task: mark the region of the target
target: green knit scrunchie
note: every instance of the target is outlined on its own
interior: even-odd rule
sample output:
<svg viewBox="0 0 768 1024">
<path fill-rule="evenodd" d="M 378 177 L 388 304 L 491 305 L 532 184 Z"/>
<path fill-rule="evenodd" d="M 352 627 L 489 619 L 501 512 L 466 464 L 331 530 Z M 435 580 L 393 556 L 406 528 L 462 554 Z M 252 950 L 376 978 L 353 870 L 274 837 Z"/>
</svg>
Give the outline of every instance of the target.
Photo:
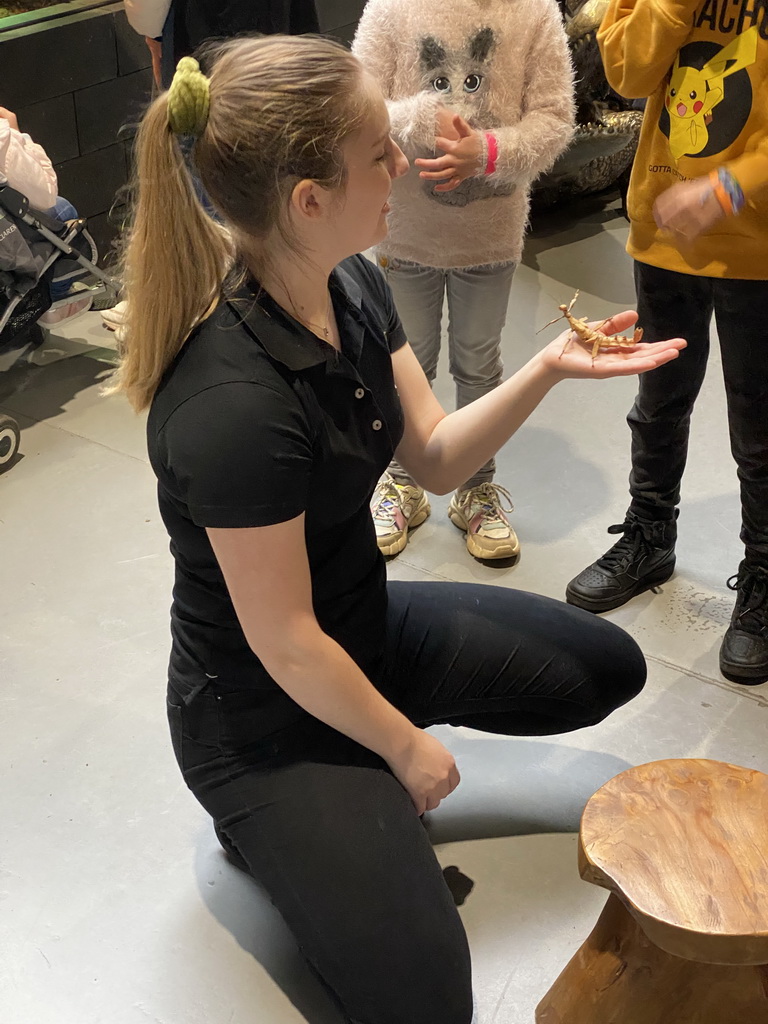
<svg viewBox="0 0 768 1024">
<path fill-rule="evenodd" d="M 207 122 L 210 102 L 210 89 L 209 80 L 200 70 L 199 64 L 194 58 L 186 56 L 179 61 L 168 93 L 168 121 L 171 129 L 175 134 L 192 136 L 199 138 L 203 133 Z"/>
</svg>

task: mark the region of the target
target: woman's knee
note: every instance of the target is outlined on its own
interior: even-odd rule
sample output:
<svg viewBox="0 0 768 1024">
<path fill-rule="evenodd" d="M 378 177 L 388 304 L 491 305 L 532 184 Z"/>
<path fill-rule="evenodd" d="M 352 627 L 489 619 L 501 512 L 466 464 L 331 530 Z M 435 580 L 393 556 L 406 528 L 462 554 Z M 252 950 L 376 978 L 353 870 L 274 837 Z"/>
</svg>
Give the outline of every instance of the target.
<svg viewBox="0 0 768 1024">
<path fill-rule="evenodd" d="M 636 641 L 627 633 L 618 626 L 601 620 L 601 625 L 606 628 L 601 629 L 599 664 L 592 668 L 595 679 L 596 698 L 595 703 L 595 723 L 601 721 L 615 710 L 635 698 L 643 690 L 647 676 L 647 663 L 642 651 Z"/>
</svg>

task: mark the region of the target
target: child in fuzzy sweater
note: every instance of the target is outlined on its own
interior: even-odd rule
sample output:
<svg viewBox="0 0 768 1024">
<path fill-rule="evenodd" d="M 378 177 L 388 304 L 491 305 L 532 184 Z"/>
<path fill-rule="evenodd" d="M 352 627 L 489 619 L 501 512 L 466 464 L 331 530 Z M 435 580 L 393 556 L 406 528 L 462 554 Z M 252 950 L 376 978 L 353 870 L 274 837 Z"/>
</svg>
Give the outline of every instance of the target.
<svg viewBox="0 0 768 1024">
<path fill-rule="evenodd" d="M 393 182 L 388 238 L 377 247 L 377 260 L 387 276 L 409 341 L 430 381 L 435 377 L 440 347 L 443 303 L 447 293 L 450 370 L 456 383 L 457 407 L 463 407 L 499 385 L 502 374 L 500 344 L 514 271 L 520 259 L 528 214 L 530 185 L 570 143 L 574 116 L 572 70 L 557 0 L 368 0 L 352 49 L 382 86 L 389 108 L 393 136 L 412 162 L 410 173 Z M 469 552 L 482 560 L 516 557 L 520 546 L 501 502 L 509 493 L 493 481 L 495 467 L 492 459 L 452 497 L 449 518 L 466 533 Z M 379 546 L 386 556 L 404 549 L 409 529 L 425 521 L 431 509 L 426 495 L 395 462 L 374 493 L 372 508 Z"/>
</svg>

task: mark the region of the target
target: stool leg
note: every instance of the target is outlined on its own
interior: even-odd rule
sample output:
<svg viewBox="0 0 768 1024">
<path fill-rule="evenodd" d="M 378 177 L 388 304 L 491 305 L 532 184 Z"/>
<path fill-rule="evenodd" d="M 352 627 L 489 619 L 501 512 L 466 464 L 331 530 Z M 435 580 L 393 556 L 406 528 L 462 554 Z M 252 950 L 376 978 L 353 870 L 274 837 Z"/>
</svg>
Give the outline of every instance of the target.
<svg viewBox="0 0 768 1024">
<path fill-rule="evenodd" d="M 671 956 L 653 945 L 619 899 L 612 894 L 591 934 L 559 976 L 536 1010 L 536 1024 L 747 1024 L 768 1021 L 768 966 L 751 967 L 702 964 Z"/>
</svg>

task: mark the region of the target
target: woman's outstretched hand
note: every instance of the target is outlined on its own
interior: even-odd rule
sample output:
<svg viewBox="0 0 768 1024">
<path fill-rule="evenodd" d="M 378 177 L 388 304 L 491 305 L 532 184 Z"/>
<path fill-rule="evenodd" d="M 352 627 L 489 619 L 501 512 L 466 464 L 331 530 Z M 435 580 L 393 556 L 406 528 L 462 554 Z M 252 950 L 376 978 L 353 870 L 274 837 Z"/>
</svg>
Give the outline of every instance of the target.
<svg viewBox="0 0 768 1024">
<path fill-rule="evenodd" d="M 605 379 L 613 377 L 634 375 L 650 371 L 676 358 L 687 343 L 682 337 L 655 343 L 640 343 L 631 348 L 601 349 L 592 361 L 591 350 L 575 339 L 575 335 L 569 328 L 541 351 L 541 357 L 548 371 L 561 378 L 580 378 Z M 599 329 L 606 335 L 622 334 L 631 337 L 637 318 L 637 312 L 625 311 L 614 316 L 601 326 L 600 321 L 589 323 L 590 328 Z M 565 345 L 570 337 L 571 343 Z"/>
</svg>

